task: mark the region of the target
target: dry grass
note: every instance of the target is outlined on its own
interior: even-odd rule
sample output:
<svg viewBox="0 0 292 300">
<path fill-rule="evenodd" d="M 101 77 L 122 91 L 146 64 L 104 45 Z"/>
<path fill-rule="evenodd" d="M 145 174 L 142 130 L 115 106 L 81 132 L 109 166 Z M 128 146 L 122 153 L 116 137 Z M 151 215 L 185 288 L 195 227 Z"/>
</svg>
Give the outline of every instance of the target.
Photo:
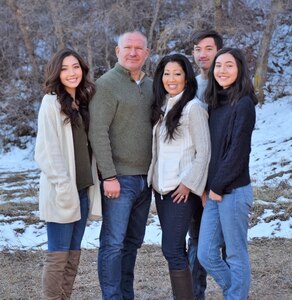
<svg viewBox="0 0 292 300">
<path fill-rule="evenodd" d="M 250 300 L 287 300 L 292 299 L 292 259 L 291 255 L 292 244 L 292 240 L 283 239 L 252 240 L 249 245 L 252 268 L 252 285 L 250 295 Z M 41 287 L 41 275 L 45 253 L 42 251 L 33 252 L 27 251 L 18 251 L 13 253 L 5 252 L 0 252 L 0 263 L 1 267 L 0 278 L 0 299 L 5 300 L 17 300 L 40 299 Z M 135 284 L 136 300 L 164 300 L 171 295 L 171 291 L 168 272 L 166 263 L 161 253 L 160 247 L 145 245 L 140 249 L 137 260 Z M 101 299 L 101 297 L 96 269 L 97 265 L 96 260 L 97 250 L 83 250 L 79 270 L 74 287 L 72 300 L 91 300 Z M 210 277 L 208 277 L 208 286 L 206 300 L 217 300 L 222 299 L 220 291 L 218 287 Z"/>
<path fill-rule="evenodd" d="M 256 187 L 258 186 L 253 187 L 253 190 L 255 199 L 259 199 L 272 202 L 275 202 L 278 197 L 283 196 L 287 198 L 292 199 L 292 191 L 291 186 L 288 181 L 282 181 L 277 184 L 273 184 L 273 185 L 272 189 L 271 186 L 267 184 L 267 185 Z"/>
<path fill-rule="evenodd" d="M 30 171 L 8 172 L 4 172 L 0 173 L 0 181 L 1 189 L 0 194 L 1 200 L 8 201 L 19 199 L 30 198 L 35 201 L 37 200 L 39 175 L 39 170 L 28 170 Z"/>
<path fill-rule="evenodd" d="M 273 215 L 265 218 L 264 222 L 269 222 L 276 219 L 283 221 L 287 220 L 291 217 L 292 213 L 292 202 L 276 202 L 281 196 L 288 199 L 292 199 L 292 191 L 291 187 L 287 181 L 283 181 L 276 186 L 272 188 L 267 185 L 259 187 L 253 187 L 255 201 L 254 203 L 252 212 L 250 218 L 250 227 L 256 225 L 260 216 L 264 213 L 265 209 L 270 209 L 273 211 Z"/>
<path fill-rule="evenodd" d="M 249 243 L 252 267 L 252 286 L 249 300 L 292 300 L 292 239 L 257 239 Z M 41 275 L 45 253 L 41 251 L 19 251 L 15 252 L 4 251 L 0 253 L 0 300 L 35 300 L 40 299 L 41 287 Z M 0 192 L 0 214 L 13 217 L 13 221 L 22 219 L 27 225 L 39 222 L 33 212 L 37 210 L 38 174 L 37 169 L 29 172 L 5 173 L 0 174 L 0 182 L 3 187 Z M 137 300 L 164 300 L 171 296 L 171 290 L 166 262 L 162 255 L 160 247 L 145 245 L 140 249 L 137 259 L 135 286 Z M 264 221 L 268 222 L 275 218 L 286 220 L 292 215 L 292 203 L 276 203 L 277 199 L 281 196 L 292 199 L 291 187 L 287 182 L 283 182 L 273 189 L 267 186 L 254 188 L 255 202 L 251 218 L 251 226 L 255 225 L 265 209 L 269 208 L 273 210 L 275 216 L 269 217 Z M 97 250 L 83 250 L 79 271 L 74 288 L 72 300 L 82 300 L 101 299 L 96 269 L 97 265 L 96 260 Z M 209 276 L 206 300 L 218 300 L 222 299 L 221 293 L 218 287 Z M 150 217 L 157 214 L 154 203 L 150 210 Z"/>
</svg>

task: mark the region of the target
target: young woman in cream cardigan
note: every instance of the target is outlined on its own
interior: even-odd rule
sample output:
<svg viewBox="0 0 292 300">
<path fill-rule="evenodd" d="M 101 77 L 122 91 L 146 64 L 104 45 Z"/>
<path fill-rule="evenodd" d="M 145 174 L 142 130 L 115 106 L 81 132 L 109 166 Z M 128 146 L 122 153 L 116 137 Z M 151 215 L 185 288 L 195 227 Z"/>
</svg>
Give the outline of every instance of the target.
<svg viewBox="0 0 292 300">
<path fill-rule="evenodd" d="M 99 185 L 95 160 L 92 157 L 87 135 L 89 121 L 88 104 L 95 92 L 94 84 L 88 79 L 88 67 L 80 56 L 74 51 L 70 49 L 63 49 L 56 53 L 49 62 L 46 69 L 46 76 L 44 90 L 46 94 L 43 98 L 39 112 L 38 121 L 38 130 L 35 151 L 35 159 L 41 169 L 39 203 L 40 219 L 45 220 L 47 224 L 48 248 L 42 281 L 42 299 L 70 299 L 73 285 L 78 268 L 81 250 L 81 243 L 84 233 L 88 216 L 94 219 L 101 217 L 101 206 Z"/>
</svg>

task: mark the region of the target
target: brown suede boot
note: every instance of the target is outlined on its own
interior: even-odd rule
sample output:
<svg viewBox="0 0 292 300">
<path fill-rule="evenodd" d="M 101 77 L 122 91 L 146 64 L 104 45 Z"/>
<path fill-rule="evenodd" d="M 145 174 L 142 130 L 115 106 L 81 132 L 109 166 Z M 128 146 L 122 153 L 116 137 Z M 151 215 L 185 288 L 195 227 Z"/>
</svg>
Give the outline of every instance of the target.
<svg viewBox="0 0 292 300">
<path fill-rule="evenodd" d="M 64 295 L 62 299 L 65 300 L 70 300 L 72 292 L 73 286 L 77 272 L 79 264 L 81 252 L 80 250 L 70 250 L 68 259 L 67 264 L 65 267 L 64 277 L 63 281 L 63 285 Z"/>
<path fill-rule="evenodd" d="M 62 287 L 65 267 L 67 263 L 68 259 L 69 253 L 68 251 L 58 251 L 54 252 L 48 252 L 47 254 L 45 263 L 43 271 L 42 284 L 42 300 L 61 300 L 64 292 Z"/>
<path fill-rule="evenodd" d="M 173 292 L 174 299 L 177 300 L 193 300 L 194 298 L 191 273 L 189 268 L 188 268 L 184 270 L 174 270 L 169 272 L 170 274 L 171 284 Z"/>
</svg>

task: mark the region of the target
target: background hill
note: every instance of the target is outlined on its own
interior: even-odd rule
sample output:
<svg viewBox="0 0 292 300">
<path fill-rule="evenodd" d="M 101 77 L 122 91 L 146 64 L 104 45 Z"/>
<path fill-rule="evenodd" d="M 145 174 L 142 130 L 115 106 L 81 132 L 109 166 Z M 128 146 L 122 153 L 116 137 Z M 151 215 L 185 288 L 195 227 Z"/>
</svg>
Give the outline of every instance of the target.
<svg viewBox="0 0 292 300">
<path fill-rule="evenodd" d="M 84 1 L 76 0 L 0 0 L 0 33 L 1 37 L 0 50 L 0 101 L 1 105 L 0 116 L 0 150 L 8 151 L 13 144 L 25 149 L 31 142 L 31 137 L 36 136 L 36 116 L 43 94 L 42 89 L 44 66 L 53 53 L 65 46 L 73 47 L 88 61 L 92 77 L 96 79 L 107 70 L 113 66 L 116 60 L 114 49 L 119 34 L 127 30 L 139 29 L 148 37 L 151 56 L 145 67 L 147 73 L 152 74 L 158 61 L 162 56 L 171 52 L 185 53 L 192 61 L 191 53 L 193 45 L 192 36 L 195 31 L 203 29 L 215 29 L 223 35 L 226 45 L 242 48 L 247 56 L 261 102 L 270 99 L 274 100 L 292 94 L 291 84 L 292 72 L 291 60 L 292 46 L 291 22 L 292 18 L 292 5 L 290 0 L 216 0 L 212 1 L 198 0 L 88 0 Z"/>
</svg>

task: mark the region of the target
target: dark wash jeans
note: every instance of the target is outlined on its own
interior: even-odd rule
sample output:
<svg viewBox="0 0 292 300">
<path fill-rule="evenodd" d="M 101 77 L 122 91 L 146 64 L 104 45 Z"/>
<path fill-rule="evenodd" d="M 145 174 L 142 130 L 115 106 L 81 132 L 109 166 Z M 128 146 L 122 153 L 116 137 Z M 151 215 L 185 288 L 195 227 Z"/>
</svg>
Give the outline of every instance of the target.
<svg viewBox="0 0 292 300">
<path fill-rule="evenodd" d="M 48 249 L 48 252 L 59 251 L 80 250 L 81 246 L 82 239 L 85 231 L 88 215 L 89 209 L 89 201 L 87 192 L 87 188 L 86 188 L 79 191 L 80 206 L 81 214 L 81 219 L 78 221 L 70 223 L 64 223 L 47 222 Z"/>
<path fill-rule="evenodd" d="M 121 187 L 121 192 L 119 198 L 113 199 L 103 196 L 103 221 L 100 236 L 100 245 L 98 257 L 98 272 L 102 295 L 102 300 L 134 300 L 134 294 L 133 284 L 134 278 L 134 270 L 138 248 L 140 248 L 143 242 L 149 210 L 151 202 L 151 190 L 147 185 L 147 180 L 146 176 L 136 176 L 117 176 Z"/>
<path fill-rule="evenodd" d="M 203 210 L 202 203 L 195 211 L 190 224 L 189 228 L 188 251 L 188 257 L 191 270 L 192 273 L 193 287 L 195 298 L 195 300 L 205 300 L 205 292 L 207 285 L 207 273 L 205 269 L 200 264 L 197 256 L 199 236 L 200 226 Z"/>
<path fill-rule="evenodd" d="M 169 270 L 183 270 L 188 268 L 189 264 L 186 249 L 186 237 L 192 216 L 193 216 L 195 211 L 198 210 L 201 205 L 201 198 L 191 192 L 186 203 L 182 202 L 178 204 L 173 202 L 171 196 L 172 192 L 162 196 L 159 193 L 155 192 L 155 198 L 158 215 L 160 221 L 162 232 L 162 251 L 168 263 Z"/>
</svg>

